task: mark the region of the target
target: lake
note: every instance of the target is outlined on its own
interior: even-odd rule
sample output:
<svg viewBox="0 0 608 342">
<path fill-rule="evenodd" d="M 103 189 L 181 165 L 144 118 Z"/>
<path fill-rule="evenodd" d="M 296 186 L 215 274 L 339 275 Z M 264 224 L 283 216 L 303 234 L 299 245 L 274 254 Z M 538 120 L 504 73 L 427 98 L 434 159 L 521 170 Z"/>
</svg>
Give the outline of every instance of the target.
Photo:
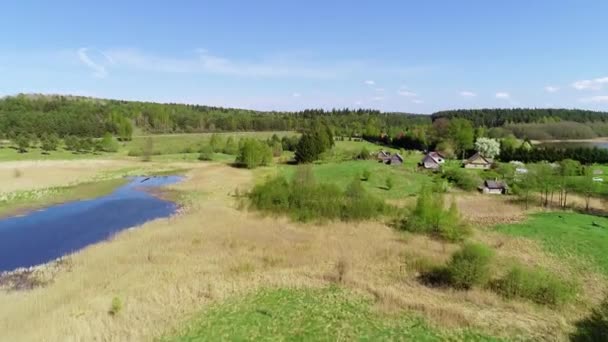
<svg viewBox="0 0 608 342">
<path fill-rule="evenodd" d="M 582 147 L 591 148 L 596 147 L 602 149 L 608 149 L 608 141 L 558 141 L 556 142 L 544 142 L 537 145 L 537 146 L 544 147 L 567 148 L 575 148 Z"/>
<path fill-rule="evenodd" d="M 177 204 L 158 198 L 146 190 L 179 182 L 183 178 L 178 176 L 160 176 L 156 177 L 132 177 L 129 183 L 117 189 L 109 195 L 89 200 L 71 202 L 53 206 L 21 216 L 0 219 L 0 272 L 42 264 L 74 252 L 91 244 L 104 240 L 125 229 L 143 224 L 148 221 L 172 215 L 178 208 Z"/>
</svg>

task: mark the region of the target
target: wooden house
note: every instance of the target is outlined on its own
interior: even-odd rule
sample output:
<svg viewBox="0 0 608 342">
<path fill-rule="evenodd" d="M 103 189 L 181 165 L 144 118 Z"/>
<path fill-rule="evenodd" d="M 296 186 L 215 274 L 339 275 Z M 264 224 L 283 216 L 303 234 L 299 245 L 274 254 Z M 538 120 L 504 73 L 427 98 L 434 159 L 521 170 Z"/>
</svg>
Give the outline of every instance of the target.
<svg viewBox="0 0 608 342">
<path fill-rule="evenodd" d="M 476 169 L 490 169 L 493 163 L 493 161 L 491 158 L 487 158 L 483 156 L 479 153 L 475 153 L 475 154 L 465 161 L 464 162 L 463 164 L 465 168 Z"/>
<path fill-rule="evenodd" d="M 426 169 L 437 170 L 439 169 L 441 165 L 445 162 L 445 157 L 441 154 L 438 152 L 428 152 L 423 158 L 419 164 L 419 166 L 420 166 Z"/>
</svg>

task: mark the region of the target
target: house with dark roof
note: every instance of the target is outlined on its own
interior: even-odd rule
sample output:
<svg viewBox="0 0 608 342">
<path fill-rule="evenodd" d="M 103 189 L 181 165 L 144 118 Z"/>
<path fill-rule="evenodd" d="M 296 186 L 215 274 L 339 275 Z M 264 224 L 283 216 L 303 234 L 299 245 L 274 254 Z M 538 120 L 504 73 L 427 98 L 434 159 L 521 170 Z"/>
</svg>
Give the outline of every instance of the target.
<svg viewBox="0 0 608 342">
<path fill-rule="evenodd" d="M 402 165 L 404 160 L 402 156 L 398 153 L 394 153 L 396 154 L 391 155 L 390 159 L 386 162 L 387 165 L 391 165 L 395 166 Z"/>
<path fill-rule="evenodd" d="M 445 162 L 445 158 L 441 153 L 432 151 L 434 152 L 428 152 L 423 158 L 419 164 L 419 166 L 420 166 L 426 169 L 436 170 L 440 168 L 441 165 Z"/>
<path fill-rule="evenodd" d="M 377 159 L 379 162 L 386 163 L 391 157 L 391 153 L 383 150 L 382 150 L 377 153 Z"/>
<path fill-rule="evenodd" d="M 509 189 L 507 184 L 501 181 L 487 180 L 479 187 L 480 191 L 485 194 L 507 194 Z"/>
<path fill-rule="evenodd" d="M 465 168 L 476 169 L 490 169 L 493 163 L 493 159 L 485 157 L 478 152 L 472 156 L 468 159 L 464 161 L 463 165 Z"/>
</svg>

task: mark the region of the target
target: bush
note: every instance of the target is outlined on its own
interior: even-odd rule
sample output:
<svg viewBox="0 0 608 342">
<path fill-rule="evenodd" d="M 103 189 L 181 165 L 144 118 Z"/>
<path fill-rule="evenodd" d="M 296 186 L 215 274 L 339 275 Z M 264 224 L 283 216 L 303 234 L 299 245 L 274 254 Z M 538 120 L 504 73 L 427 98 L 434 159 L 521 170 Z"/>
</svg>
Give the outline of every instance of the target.
<svg viewBox="0 0 608 342">
<path fill-rule="evenodd" d="M 41 149 L 46 152 L 55 151 L 57 148 L 59 143 L 59 139 L 57 135 L 53 134 L 47 135 L 46 134 L 41 137 Z"/>
<path fill-rule="evenodd" d="M 572 299 L 575 293 L 575 288 L 572 284 L 565 282 L 555 275 L 538 268 L 532 268 L 516 265 L 502 278 L 494 282 L 492 285 L 493 290 L 498 293 L 507 298 L 521 298 L 530 300 L 538 304 L 556 306 L 567 302 Z"/>
<path fill-rule="evenodd" d="M 249 194 L 252 207 L 259 210 L 282 214 L 288 214 L 297 221 L 306 221 L 331 219 L 339 219 L 347 221 L 368 219 L 384 213 L 384 203 L 368 194 L 362 186 L 360 180 L 354 179 L 344 192 L 334 184 L 317 184 L 309 167 L 299 167 L 291 183 L 283 177 L 272 178 L 261 184 L 256 185 Z"/>
<path fill-rule="evenodd" d="M 114 297 L 112 300 L 110 308 L 108 312 L 110 315 L 115 316 L 122 310 L 123 306 L 122 302 L 119 297 Z"/>
<path fill-rule="evenodd" d="M 455 288 L 460 289 L 469 289 L 475 286 L 482 286 L 486 284 L 490 277 L 490 263 L 493 258 L 493 251 L 484 245 L 468 243 L 459 251 L 453 254 L 450 261 L 446 266 L 445 270 L 445 274 L 450 285 Z"/>
<path fill-rule="evenodd" d="M 579 321 L 575 325 L 577 329 L 570 337 L 570 341 L 581 342 L 588 342 L 601 341 L 605 340 L 608 335 L 608 297 L 599 306 L 592 311 L 590 316 Z"/>
<path fill-rule="evenodd" d="M 111 133 L 107 132 L 108 133 L 105 133 L 101 141 L 100 146 L 100 150 L 106 152 L 117 152 L 119 148 L 118 142 L 114 140 L 114 139 Z"/>
<path fill-rule="evenodd" d="M 206 145 L 202 147 L 199 152 L 200 153 L 198 159 L 201 161 L 211 161 L 213 158 L 213 153 L 214 155 L 213 149 L 210 145 Z"/>
<path fill-rule="evenodd" d="M 371 177 L 371 172 L 369 170 L 365 169 L 362 173 L 361 180 L 365 181 L 369 181 Z"/>
<path fill-rule="evenodd" d="M 393 178 L 390 176 L 388 176 L 385 181 L 385 185 L 386 189 L 390 191 L 393 188 L 394 184 Z"/>
<path fill-rule="evenodd" d="M 371 158 L 371 154 L 367 148 L 366 147 L 362 147 L 362 149 L 356 154 L 355 159 L 363 160 L 367 160 Z"/>
<path fill-rule="evenodd" d="M 439 192 L 434 191 L 424 184 L 418 195 L 416 205 L 410 214 L 399 222 L 398 225 L 401 229 L 412 232 L 428 234 L 449 241 L 461 241 L 470 234 L 470 230 L 467 224 L 460 217 L 455 201 L 453 201 L 448 211 L 445 208 L 443 194 Z"/>
<path fill-rule="evenodd" d="M 239 152 L 236 158 L 235 163 L 239 166 L 245 167 L 251 169 L 261 166 L 265 166 L 270 165 L 272 158 L 272 152 L 269 146 L 264 142 L 259 141 L 254 139 L 245 139 L 242 143 L 239 149 Z"/>
<path fill-rule="evenodd" d="M 474 172 L 468 172 L 467 170 L 460 168 L 450 168 L 445 171 L 444 176 L 451 182 L 463 190 L 468 191 L 476 190 L 479 185 L 480 185 L 481 181 L 478 175 Z"/>
<path fill-rule="evenodd" d="M 15 136 L 14 142 L 17 146 L 17 148 L 19 153 L 23 153 L 27 152 L 28 148 L 30 147 L 31 139 L 27 134 L 21 134 L 16 137 Z"/>
<path fill-rule="evenodd" d="M 238 146 L 233 137 L 228 137 L 228 138 L 224 147 L 222 151 L 224 154 L 235 155 L 237 154 L 239 149 Z"/>
</svg>

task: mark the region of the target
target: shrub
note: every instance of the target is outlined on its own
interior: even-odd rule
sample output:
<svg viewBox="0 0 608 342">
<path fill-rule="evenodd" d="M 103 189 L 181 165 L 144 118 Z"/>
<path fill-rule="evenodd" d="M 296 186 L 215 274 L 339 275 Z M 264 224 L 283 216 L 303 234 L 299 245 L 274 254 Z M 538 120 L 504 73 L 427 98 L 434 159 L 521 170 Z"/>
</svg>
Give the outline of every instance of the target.
<svg viewBox="0 0 608 342">
<path fill-rule="evenodd" d="M 204 145 L 200 150 L 198 159 L 202 161 L 211 161 L 213 158 L 213 152 L 214 154 L 212 147 L 209 145 Z"/>
<path fill-rule="evenodd" d="M 532 268 L 516 265 L 502 278 L 494 282 L 492 285 L 493 290 L 498 293 L 507 298 L 521 298 L 530 300 L 539 304 L 556 306 L 565 303 L 574 297 L 575 289 L 573 285 L 562 280 L 553 274 L 538 268 Z"/>
<path fill-rule="evenodd" d="M 450 208 L 446 212 L 444 204 L 444 199 L 442 193 L 433 191 L 425 184 L 421 189 L 418 195 L 416 205 L 410 214 L 399 222 L 398 225 L 401 229 L 412 232 L 428 234 L 450 241 L 460 241 L 470 234 L 470 230 L 466 223 L 460 217 L 455 201 L 452 201 Z"/>
<path fill-rule="evenodd" d="M 283 151 L 280 141 L 273 141 L 268 145 L 270 146 L 272 151 L 272 155 L 275 157 L 279 157 L 282 155 Z"/>
<path fill-rule="evenodd" d="M 228 137 L 228 138 L 222 152 L 225 154 L 234 155 L 236 155 L 237 154 L 239 149 L 238 146 L 233 137 Z"/>
<path fill-rule="evenodd" d="M 384 203 L 368 194 L 362 186 L 360 180 L 355 178 L 344 192 L 334 184 L 317 184 L 312 173 L 311 167 L 299 167 L 291 183 L 285 177 L 275 177 L 255 186 L 249 194 L 251 206 L 259 210 L 283 214 L 288 214 L 297 221 L 306 221 L 331 219 L 339 219 L 347 221 L 368 219 L 384 213 Z"/>
<path fill-rule="evenodd" d="M 450 261 L 446 266 L 445 270 L 445 274 L 450 285 L 455 288 L 460 289 L 469 289 L 475 286 L 482 286 L 486 284 L 490 276 L 490 263 L 493 257 L 493 251 L 481 244 L 468 243 L 459 251 L 453 254 Z"/>
<path fill-rule="evenodd" d="M 472 172 L 468 172 L 467 170 L 459 168 L 450 168 L 445 171 L 444 176 L 451 182 L 463 190 L 468 191 L 476 190 L 479 185 L 481 181 L 476 173 Z"/>
<path fill-rule="evenodd" d="M 112 300 L 110 308 L 108 312 L 111 316 L 115 316 L 122 310 L 123 306 L 122 302 L 119 297 L 114 297 Z"/>
<path fill-rule="evenodd" d="M 68 136 L 64 138 L 64 141 L 65 149 L 70 151 L 77 152 L 80 148 L 80 141 L 77 137 L 73 136 Z"/>
<path fill-rule="evenodd" d="M 362 149 L 356 154 L 355 159 L 364 160 L 370 159 L 371 155 L 369 151 L 366 147 L 362 147 Z"/>
<path fill-rule="evenodd" d="M 371 174 L 371 172 L 369 170 L 365 169 L 362 173 L 361 180 L 366 181 L 370 180 Z"/>
<path fill-rule="evenodd" d="M 282 149 L 285 151 L 295 151 L 298 144 L 299 140 L 298 136 L 293 136 L 287 137 L 289 136 L 285 136 L 281 139 Z"/>
<path fill-rule="evenodd" d="M 59 143 L 59 139 L 57 135 L 53 134 L 47 135 L 46 134 L 41 137 L 41 149 L 46 152 L 48 152 L 56 150 Z"/>
<path fill-rule="evenodd" d="M 210 139 L 209 144 L 211 147 L 213 152 L 221 152 L 223 149 L 225 145 L 224 146 L 224 142 L 221 136 L 217 134 L 213 134 Z"/>
<path fill-rule="evenodd" d="M 118 142 L 114 140 L 114 139 L 111 133 L 107 132 L 108 133 L 105 133 L 101 141 L 100 146 L 100 150 L 106 152 L 117 152 L 119 147 Z"/>
<path fill-rule="evenodd" d="M 386 189 L 390 191 L 393 187 L 394 186 L 394 182 L 391 176 L 388 176 L 385 181 L 385 185 Z"/>
<path fill-rule="evenodd" d="M 142 161 L 147 162 L 151 161 L 151 157 L 154 153 L 154 142 L 152 138 L 148 137 L 145 142 L 144 146 L 142 150 L 143 154 L 142 155 Z"/>
<path fill-rule="evenodd" d="M 266 166 L 270 164 L 272 160 L 272 152 L 269 146 L 264 142 L 259 141 L 254 139 L 245 139 L 242 143 L 239 149 L 239 152 L 236 158 L 235 163 L 239 166 L 245 167 L 251 169 L 261 166 Z"/>
<path fill-rule="evenodd" d="M 590 316 L 579 321 L 575 325 L 577 329 L 570 337 L 570 341 L 581 342 L 588 342 L 601 341 L 605 340 L 608 335 L 608 298 L 606 298 L 599 307 L 593 309 Z"/>
<path fill-rule="evenodd" d="M 16 137 L 15 136 L 14 142 L 17 146 L 18 150 L 19 153 L 23 153 L 27 152 L 28 148 L 30 147 L 31 139 L 27 134 L 21 134 Z"/>
</svg>

